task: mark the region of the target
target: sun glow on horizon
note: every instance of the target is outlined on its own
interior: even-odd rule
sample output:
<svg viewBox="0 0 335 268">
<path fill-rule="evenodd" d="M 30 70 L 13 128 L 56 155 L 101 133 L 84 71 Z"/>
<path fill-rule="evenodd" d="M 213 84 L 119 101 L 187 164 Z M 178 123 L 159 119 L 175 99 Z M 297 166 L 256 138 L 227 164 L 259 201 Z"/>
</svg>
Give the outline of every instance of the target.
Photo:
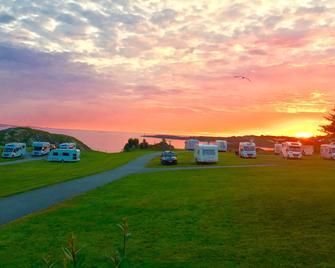
<svg viewBox="0 0 335 268">
<path fill-rule="evenodd" d="M 313 133 L 309 132 L 297 132 L 294 136 L 297 138 L 310 138 L 314 136 Z"/>
</svg>

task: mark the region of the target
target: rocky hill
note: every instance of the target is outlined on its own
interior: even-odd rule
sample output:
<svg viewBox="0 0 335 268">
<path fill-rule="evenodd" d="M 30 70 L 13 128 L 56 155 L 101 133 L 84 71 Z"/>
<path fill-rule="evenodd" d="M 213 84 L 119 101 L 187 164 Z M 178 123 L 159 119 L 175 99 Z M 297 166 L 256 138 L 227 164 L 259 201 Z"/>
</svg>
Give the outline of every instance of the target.
<svg viewBox="0 0 335 268">
<path fill-rule="evenodd" d="M 32 142 L 37 141 L 44 141 L 49 142 L 52 144 L 58 145 L 65 142 L 72 142 L 76 143 L 77 147 L 83 151 L 87 151 L 91 150 L 91 148 L 79 140 L 71 136 L 66 135 L 49 133 L 50 132 L 35 129 L 23 127 L 17 127 L 13 128 L 9 128 L 0 130 L 0 145 L 3 145 L 7 143 L 14 142 L 23 142 L 27 144 L 27 146 L 31 146 Z"/>
</svg>

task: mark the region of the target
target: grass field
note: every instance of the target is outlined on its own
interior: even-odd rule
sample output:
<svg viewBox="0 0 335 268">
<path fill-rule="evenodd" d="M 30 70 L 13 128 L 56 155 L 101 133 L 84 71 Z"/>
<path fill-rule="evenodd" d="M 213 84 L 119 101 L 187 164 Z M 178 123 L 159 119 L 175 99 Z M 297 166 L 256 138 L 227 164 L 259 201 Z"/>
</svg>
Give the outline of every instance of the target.
<svg viewBox="0 0 335 268">
<path fill-rule="evenodd" d="M 85 152 L 81 154 L 81 161 L 74 163 L 66 163 L 48 162 L 45 160 L 36 161 L 6 166 L 0 166 L 0 197 L 2 197 L 52 184 L 68 180 L 79 178 L 112 169 L 122 165 L 148 152 L 144 151 L 135 151 L 137 152 L 121 153 L 111 153 L 111 154 L 99 152 Z"/>
<path fill-rule="evenodd" d="M 62 254 L 61 249 L 70 233 L 74 232 L 86 256 L 87 267 L 109 267 L 104 256 L 121 243 L 121 235 L 115 225 L 123 216 L 128 216 L 132 235 L 129 246 L 128 257 L 128 267 L 335 267 L 335 194 L 335 162 L 322 160 L 315 157 L 300 161 L 288 161 L 277 159 L 278 166 L 205 170 L 169 171 L 131 176 L 68 201 L 43 212 L 33 215 L 4 226 L 0 230 L 0 253 L 1 267 L 39 267 L 43 256 L 50 254 L 58 261 L 56 267 L 62 267 Z"/>
</svg>

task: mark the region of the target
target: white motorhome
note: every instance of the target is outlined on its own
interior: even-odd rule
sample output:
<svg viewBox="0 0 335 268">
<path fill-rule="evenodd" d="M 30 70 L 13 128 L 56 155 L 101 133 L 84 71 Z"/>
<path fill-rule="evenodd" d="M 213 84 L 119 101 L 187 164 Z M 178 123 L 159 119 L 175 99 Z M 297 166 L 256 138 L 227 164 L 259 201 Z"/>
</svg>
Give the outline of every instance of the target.
<svg viewBox="0 0 335 268">
<path fill-rule="evenodd" d="M 242 158 L 256 158 L 257 154 L 256 151 L 256 147 L 255 143 L 251 142 L 240 142 L 239 145 L 239 156 Z"/>
<path fill-rule="evenodd" d="M 33 148 L 32 153 L 33 156 L 42 156 L 47 155 L 50 151 L 50 143 L 48 142 L 33 142 L 32 145 Z"/>
<path fill-rule="evenodd" d="M 314 146 L 312 145 L 302 145 L 302 147 L 303 155 L 308 156 L 312 156 L 314 153 Z"/>
<path fill-rule="evenodd" d="M 302 159 L 302 144 L 299 142 L 284 142 L 282 145 L 282 154 L 283 158 L 290 159 Z"/>
<path fill-rule="evenodd" d="M 280 143 L 276 143 L 274 146 L 274 154 L 279 155 L 281 154 L 282 150 L 282 144 Z"/>
<path fill-rule="evenodd" d="M 74 143 L 62 143 L 59 145 L 59 149 L 76 149 L 76 144 Z"/>
<path fill-rule="evenodd" d="M 221 152 L 227 152 L 227 141 L 223 140 L 216 140 L 216 144 L 218 147 L 218 151 Z"/>
<path fill-rule="evenodd" d="M 9 158 L 22 157 L 25 155 L 26 151 L 26 144 L 24 143 L 9 143 L 5 145 L 3 149 L 2 156 L 4 158 Z"/>
<path fill-rule="evenodd" d="M 194 150 L 194 157 L 196 162 L 199 163 L 214 163 L 218 162 L 218 147 L 217 145 L 207 144 L 196 144 Z"/>
<path fill-rule="evenodd" d="M 78 149 L 55 149 L 51 151 L 50 150 L 47 160 L 51 162 L 75 162 L 80 161 L 80 150 Z"/>
<path fill-rule="evenodd" d="M 335 160 L 335 144 L 322 144 L 320 148 L 321 157 L 324 159 L 330 159 Z"/>
<path fill-rule="evenodd" d="M 185 150 L 194 151 L 196 145 L 199 144 L 199 141 L 195 139 L 189 139 L 185 141 Z"/>
</svg>

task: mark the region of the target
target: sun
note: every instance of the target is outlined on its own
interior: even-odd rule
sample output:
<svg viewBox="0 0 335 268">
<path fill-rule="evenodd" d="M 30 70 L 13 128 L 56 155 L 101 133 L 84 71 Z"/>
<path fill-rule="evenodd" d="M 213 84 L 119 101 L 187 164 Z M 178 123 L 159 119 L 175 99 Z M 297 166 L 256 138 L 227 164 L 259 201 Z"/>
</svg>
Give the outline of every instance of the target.
<svg viewBox="0 0 335 268">
<path fill-rule="evenodd" d="M 297 132 L 294 136 L 297 138 L 309 138 L 313 136 L 313 133 L 309 132 Z"/>
</svg>

